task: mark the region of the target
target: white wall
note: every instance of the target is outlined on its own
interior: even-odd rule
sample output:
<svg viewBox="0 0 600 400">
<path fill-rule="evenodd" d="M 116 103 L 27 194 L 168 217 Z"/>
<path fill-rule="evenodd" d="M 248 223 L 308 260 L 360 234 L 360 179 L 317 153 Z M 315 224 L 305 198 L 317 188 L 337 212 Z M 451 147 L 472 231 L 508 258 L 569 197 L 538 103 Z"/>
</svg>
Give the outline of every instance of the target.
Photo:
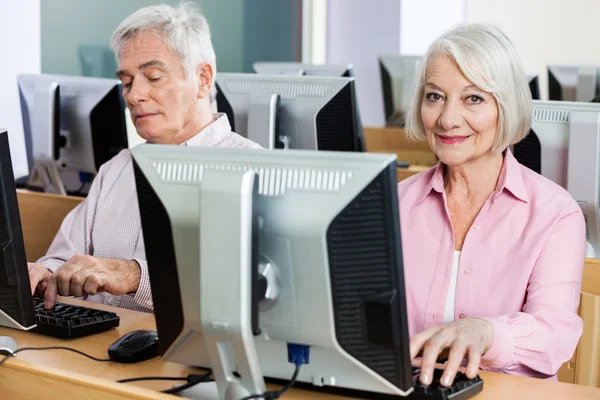
<svg viewBox="0 0 600 400">
<path fill-rule="evenodd" d="M 326 13 L 327 23 L 327 31 L 326 44 L 327 53 L 326 62 L 334 64 L 354 63 L 358 104 L 363 125 L 370 126 L 381 126 L 385 123 L 380 75 L 377 58 L 380 53 L 398 53 L 400 37 L 400 0 L 329 0 Z"/>
<path fill-rule="evenodd" d="M 423 55 L 429 46 L 435 39 L 448 30 L 466 21 L 466 0 L 402 0 L 400 14 L 400 53 L 407 55 Z"/>
<path fill-rule="evenodd" d="M 542 99 L 547 99 L 547 77 L 546 66 L 550 63 L 571 63 L 600 65 L 600 1 L 593 0 L 467 0 L 467 19 L 470 23 L 483 21 L 495 23 L 506 32 L 517 48 L 527 73 L 536 73 L 540 75 L 540 86 Z"/>
<path fill-rule="evenodd" d="M 21 73 L 40 73 L 41 64 L 40 57 L 40 0 L 22 0 L 16 1 L 0 0 L 0 119 L 0 127 L 8 130 L 14 173 L 16 177 L 27 175 L 28 170 L 22 124 L 20 104 L 16 80 L 16 76 Z"/>
</svg>

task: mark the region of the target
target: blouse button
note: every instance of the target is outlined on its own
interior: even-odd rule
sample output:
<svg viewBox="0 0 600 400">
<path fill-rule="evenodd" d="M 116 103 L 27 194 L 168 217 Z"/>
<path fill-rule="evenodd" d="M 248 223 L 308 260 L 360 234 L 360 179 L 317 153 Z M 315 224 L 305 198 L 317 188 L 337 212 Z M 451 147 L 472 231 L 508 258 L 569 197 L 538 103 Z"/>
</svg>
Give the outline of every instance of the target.
<svg viewBox="0 0 600 400">
<path fill-rule="evenodd" d="M 464 270 L 464 273 L 468 275 L 472 274 L 471 273 L 471 270 L 468 268 Z"/>
<path fill-rule="evenodd" d="M 464 314 L 460 314 L 459 317 L 461 319 L 465 318 L 465 315 Z"/>
</svg>

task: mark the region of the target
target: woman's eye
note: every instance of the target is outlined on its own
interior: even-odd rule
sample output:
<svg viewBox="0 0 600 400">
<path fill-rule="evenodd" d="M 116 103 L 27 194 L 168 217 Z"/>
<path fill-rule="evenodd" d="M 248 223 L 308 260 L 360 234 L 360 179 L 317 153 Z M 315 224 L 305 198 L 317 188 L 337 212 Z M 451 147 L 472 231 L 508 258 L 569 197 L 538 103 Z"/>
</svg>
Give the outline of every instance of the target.
<svg viewBox="0 0 600 400">
<path fill-rule="evenodd" d="M 482 102 L 483 100 L 480 96 L 474 95 L 472 95 L 467 98 L 467 100 L 472 104 L 477 104 Z"/>
<path fill-rule="evenodd" d="M 427 100 L 432 101 L 437 101 L 441 99 L 441 96 L 437 93 L 428 93 L 426 96 Z"/>
</svg>

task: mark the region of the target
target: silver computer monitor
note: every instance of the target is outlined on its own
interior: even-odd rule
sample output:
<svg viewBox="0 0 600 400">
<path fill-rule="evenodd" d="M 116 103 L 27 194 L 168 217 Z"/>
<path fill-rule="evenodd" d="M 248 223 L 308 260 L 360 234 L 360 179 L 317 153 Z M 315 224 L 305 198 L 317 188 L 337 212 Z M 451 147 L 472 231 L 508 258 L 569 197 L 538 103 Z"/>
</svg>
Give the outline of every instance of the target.
<svg viewBox="0 0 600 400">
<path fill-rule="evenodd" d="M 556 101 L 533 101 L 533 109 L 532 128 L 527 137 L 513 147 L 514 155 L 519 162 L 568 190 L 581 207 L 586 220 L 588 248 L 586 256 L 593 258 L 600 256 L 600 218 L 599 214 L 600 200 L 600 104 L 592 103 Z"/>
<path fill-rule="evenodd" d="M 364 143 L 356 105 L 354 78 L 311 76 L 297 76 L 227 73 L 217 74 L 217 100 L 218 110 L 227 114 L 234 131 L 268 149 L 278 148 L 312 150 L 349 151 L 364 151 Z"/>
<path fill-rule="evenodd" d="M 292 62 L 255 62 L 252 67 L 256 73 L 262 74 L 279 75 L 302 76 L 320 76 L 343 77 L 354 77 L 354 68 L 352 64 L 316 64 Z"/>
<path fill-rule="evenodd" d="M 58 169 L 60 174 L 71 173 L 96 175 L 102 164 L 109 160 L 122 149 L 128 147 L 128 140 L 125 107 L 121 92 L 121 83 L 115 79 L 43 74 L 24 74 L 17 77 L 30 173 L 37 171 L 44 177 L 52 168 L 51 178 L 55 178 Z M 55 185 L 51 185 L 50 190 L 59 191 L 64 188 L 61 181 Z M 38 169 L 35 162 L 43 167 Z"/>
<path fill-rule="evenodd" d="M 592 101 L 600 96 L 600 66 L 586 65 L 557 65 L 549 65 L 547 69 L 548 77 L 549 99 L 554 100 L 584 102 L 588 102 Z"/>
<path fill-rule="evenodd" d="M 407 395 L 412 385 L 400 234 L 395 156 L 384 154 L 366 154 L 285 150 L 250 150 L 184 147 L 163 145 L 141 145 L 132 150 L 137 191 L 161 353 L 166 360 L 189 365 L 211 367 L 217 380 L 239 381 L 233 370 L 246 379 L 253 372 L 269 378 L 289 379 L 295 367 L 288 362 L 286 343 L 310 345 L 310 363 L 301 367 L 298 381 L 330 388 L 341 388 L 382 394 Z M 266 283 L 258 297 L 251 295 L 261 279 Z"/>
<path fill-rule="evenodd" d="M 379 67 L 381 78 L 384 108 L 386 124 L 389 126 L 398 126 L 403 127 L 405 123 L 405 116 L 412 94 L 414 82 L 419 71 L 422 58 L 423 56 L 394 54 L 379 55 Z"/>
</svg>

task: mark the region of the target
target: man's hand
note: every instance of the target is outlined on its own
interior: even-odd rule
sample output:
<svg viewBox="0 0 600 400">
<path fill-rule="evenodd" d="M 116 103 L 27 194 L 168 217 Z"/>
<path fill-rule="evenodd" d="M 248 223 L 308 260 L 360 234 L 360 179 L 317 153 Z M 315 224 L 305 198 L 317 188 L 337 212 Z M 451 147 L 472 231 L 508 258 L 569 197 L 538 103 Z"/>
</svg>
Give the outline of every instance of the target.
<svg viewBox="0 0 600 400">
<path fill-rule="evenodd" d="M 422 359 L 420 369 L 420 382 L 425 385 L 431 384 L 435 365 L 438 357 L 445 349 L 449 349 L 448 360 L 444 368 L 444 372 L 440 381 L 442 385 L 447 386 L 451 385 L 464 358 L 468 358 L 465 375 L 471 379 L 476 376 L 480 365 L 481 356 L 491 347 L 494 337 L 494 326 L 485 320 L 476 318 L 466 318 L 449 323 L 429 328 L 412 337 L 410 343 L 411 360 L 422 353 Z"/>
<path fill-rule="evenodd" d="M 52 272 L 48 269 L 42 264 L 34 263 L 27 263 L 28 265 L 29 277 L 31 288 L 32 295 L 36 295 L 36 291 L 39 297 L 43 297 L 49 280 Z"/>
<path fill-rule="evenodd" d="M 57 295 L 78 297 L 95 294 L 99 292 L 107 292 L 115 296 L 136 292 L 139 285 L 141 273 L 139 265 L 132 260 L 109 259 L 83 255 L 75 255 L 49 276 L 44 293 L 44 306 L 48 309 L 55 305 Z"/>
</svg>

